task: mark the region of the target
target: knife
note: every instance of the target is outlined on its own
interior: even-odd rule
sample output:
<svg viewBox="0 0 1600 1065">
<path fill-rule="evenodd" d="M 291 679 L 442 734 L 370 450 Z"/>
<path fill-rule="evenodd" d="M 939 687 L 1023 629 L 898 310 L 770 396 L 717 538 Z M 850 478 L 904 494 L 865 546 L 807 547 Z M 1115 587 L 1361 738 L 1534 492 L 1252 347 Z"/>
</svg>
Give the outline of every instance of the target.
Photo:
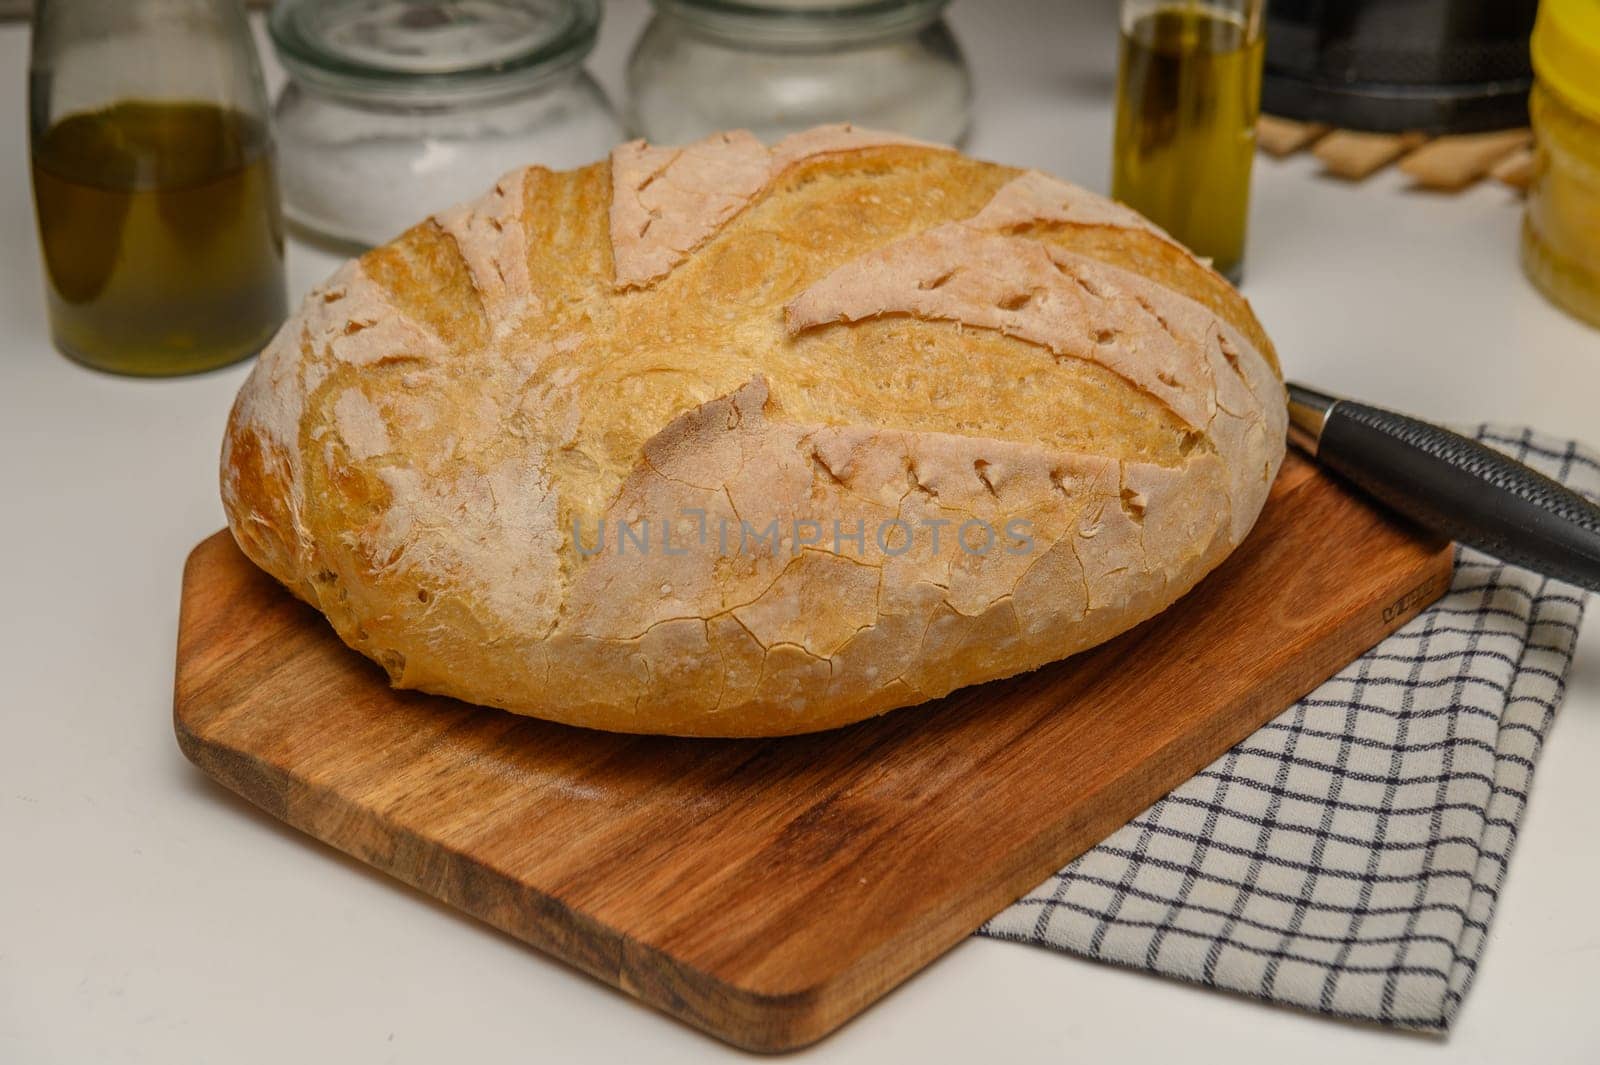
<svg viewBox="0 0 1600 1065">
<path fill-rule="evenodd" d="M 1288 386 L 1289 440 L 1319 463 L 1385 505 L 1425 527 L 1505 561 L 1591 590 L 1600 591 L 1600 507 L 1550 478 L 1478 442 L 1410 416 L 1334 396 L 1291 382 Z"/>
</svg>

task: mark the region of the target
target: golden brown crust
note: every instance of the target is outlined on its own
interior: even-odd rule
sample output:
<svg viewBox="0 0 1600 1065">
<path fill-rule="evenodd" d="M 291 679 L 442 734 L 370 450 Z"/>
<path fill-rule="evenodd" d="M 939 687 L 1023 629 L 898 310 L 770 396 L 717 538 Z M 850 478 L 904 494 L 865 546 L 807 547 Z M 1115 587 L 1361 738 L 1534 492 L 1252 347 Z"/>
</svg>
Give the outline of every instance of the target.
<svg viewBox="0 0 1600 1065">
<path fill-rule="evenodd" d="M 1166 606 L 1217 564 L 1250 528 L 1283 453 L 1283 403 L 1271 346 L 1234 290 L 1141 217 L 1071 185 L 894 138 L 834 126 L 766 146 L 735 133 L 676 150 L 624 144 L 609 162 L 561 175 L 534 167 L 508 175 L 482 200 L 445 212 L 337 272 L 280 332 L 239 394 L 223 450 L 223 498 L 236 539 L 252 559 L 326 614 L 344 641 L 385 666 L 395 683 L 594 728 L 696 735 L 767 735 L 827 728 L 1043 664 L 1104 640 Z"/>
</svg>

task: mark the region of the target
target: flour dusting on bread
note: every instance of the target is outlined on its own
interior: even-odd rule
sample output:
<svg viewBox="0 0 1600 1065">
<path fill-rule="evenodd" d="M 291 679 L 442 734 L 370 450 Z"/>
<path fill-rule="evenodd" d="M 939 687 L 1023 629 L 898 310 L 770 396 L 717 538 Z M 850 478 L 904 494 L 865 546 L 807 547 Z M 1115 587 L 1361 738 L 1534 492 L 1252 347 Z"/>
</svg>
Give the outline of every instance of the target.
<svg viewBox="0 0 1600 1065">
<path fill-rule="evenodd" d="M 615 282 L 619 290 L 642 285 L 665 275 L 768 187 L 774 177 L 808 159 L 890 145 L 932 147 L 902 136 L 860 130 L 848 124 L 819 127 L 786 137 L 770 150 L 746 130 L 718 133 L 681 148 L 659 148 L 638 140 L 618 146 L 611 155 L 612 197 L 610 220 Z"/>
<path fill-rule="evenodd" d="M 537 312 L 541 305 L 539 294 L 533 291 L 528 271 L 528 241 L 520 219 L 524 209 L 526 169 L 520 169 L 504 176 L 490 193 L 478 201 L 461 204 L 436 216 L 437 223 L 452 236 L 473 278 L 476 290 L 495 326 L 496 334 L 503 336 L 521 321 L 524 315 Z"/>
</svg>

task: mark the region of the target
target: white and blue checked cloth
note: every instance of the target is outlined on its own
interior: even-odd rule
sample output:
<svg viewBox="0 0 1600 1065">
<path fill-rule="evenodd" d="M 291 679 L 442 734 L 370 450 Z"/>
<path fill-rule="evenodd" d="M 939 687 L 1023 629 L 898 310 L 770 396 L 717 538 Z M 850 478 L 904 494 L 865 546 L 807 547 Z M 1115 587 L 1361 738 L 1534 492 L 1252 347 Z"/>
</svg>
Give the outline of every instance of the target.
<svg viewBox="0 0 1600 1065">
<path fill-rule="evenodd" d="M 1447 1030 L 1475 974 L 1545 737 L 1555 717 L 1582 616 L 1581 591 L 1461 549 L 1451 589 L 1438 603 L 984 926 L 979 934 L 1051 947 L 1334 1015 L 1438 1032 Z M 1485 426 L 1477 437 L 1592 497 L 1600 496 L 1600 458 L 1573 443 Z"/>
</svg>

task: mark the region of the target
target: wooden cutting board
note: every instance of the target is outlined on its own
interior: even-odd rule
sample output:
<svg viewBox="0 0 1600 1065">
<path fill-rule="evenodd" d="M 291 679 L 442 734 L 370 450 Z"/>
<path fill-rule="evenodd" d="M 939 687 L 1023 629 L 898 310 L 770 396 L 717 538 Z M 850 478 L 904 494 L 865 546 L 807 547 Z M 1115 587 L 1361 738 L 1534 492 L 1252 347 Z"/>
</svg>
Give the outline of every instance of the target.
<svg viewBox="0 0 1600 1065">
<path fill-rule="evenodd" d="M 619 988 L 738 1046 L 769 1051 L 800 1047 L 833 1030 L 1413 616 L 1449 584 L 1449 546 L 1396 522 L 1291 455 L 1253 534 L 1217 572 L 1164 614 L 1101 648 L 1021 677 L 963 690 L 941 701 L 826 734 L 765 741 L 686 740 L 586 732 L 387 687 L 383 672 L 343 646 L 321 618 L 252 566 L 223 531 L 197 546 L 185 569 L 175 693 L 175 726 L 181 748 L 203 771 L 279 818 Z"/>
</svg>

